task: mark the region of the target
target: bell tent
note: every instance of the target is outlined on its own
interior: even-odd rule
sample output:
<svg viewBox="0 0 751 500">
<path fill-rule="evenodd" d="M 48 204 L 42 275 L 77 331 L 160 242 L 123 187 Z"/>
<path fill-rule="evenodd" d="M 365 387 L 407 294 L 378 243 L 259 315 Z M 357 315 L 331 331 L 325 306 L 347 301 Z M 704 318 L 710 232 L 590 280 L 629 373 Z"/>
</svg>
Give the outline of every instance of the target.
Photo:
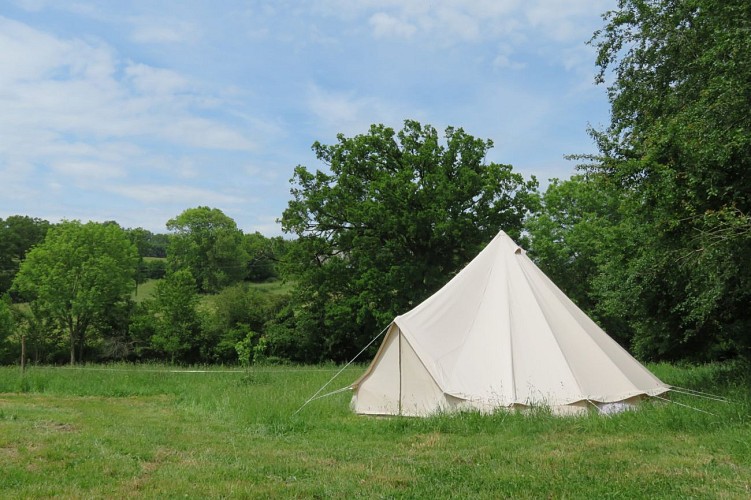
<svg viewBox="0 0 751 500">
<path fill-rule="evenodd" d="M 556 414 L 580 413 L 593 406 L 608 413 L 628 408 L 647 396 L 658 396 L 671 389 L 643 366 L 575 305 L 526 255 L 502 230 L 470 263 L 440 290 L 413 309 L 393 320 L 372 363 L 362 377 L 352 384 L 354 412 L 363 414 L 420 416 L 466 409 L 488 412 L 504 408 L 548 407 Z"/>
</svg>

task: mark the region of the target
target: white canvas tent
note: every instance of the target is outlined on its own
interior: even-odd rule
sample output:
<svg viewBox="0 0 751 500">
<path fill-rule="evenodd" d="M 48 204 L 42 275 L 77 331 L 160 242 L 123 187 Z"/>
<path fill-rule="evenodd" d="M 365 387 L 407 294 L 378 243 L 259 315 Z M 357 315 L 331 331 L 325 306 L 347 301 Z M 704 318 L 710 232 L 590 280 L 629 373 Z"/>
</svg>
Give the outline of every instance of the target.
<svg viewBox="0 0 751 500">
<path fill-rule="evenodd" d="M 544 406 L 559 414 L 576 413 L 595 407 L 607 412 L 625 408 L 648 396 L 658 396 L 670 389 L 614 341 L 573 303 L 526 255 L 504 232 L 500 232 L 485 249 L 445 286 L 414 309 L 393 320 L 374 360 L 364 375 L 351 386 L 354 392 L 352 408 L 362 414 L 424 416 L 438 412 L 465 409 L 491 411 L 501 408 Z"/>
</svg>

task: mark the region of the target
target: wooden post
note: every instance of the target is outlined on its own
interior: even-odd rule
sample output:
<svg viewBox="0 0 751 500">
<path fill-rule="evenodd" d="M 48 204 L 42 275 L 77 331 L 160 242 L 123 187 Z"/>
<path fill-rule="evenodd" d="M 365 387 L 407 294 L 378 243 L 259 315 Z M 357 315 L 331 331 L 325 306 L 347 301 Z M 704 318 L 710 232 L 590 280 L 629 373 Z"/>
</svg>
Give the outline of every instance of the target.
<svg viewBox="0 0 751 500">
<path fill-rule="evenodd" d="M 21 338 L 21 373 L 23 374 L 25 370 L 26 347 L 25 344 L 25 335 L 22 335 Z"/>
</svg>

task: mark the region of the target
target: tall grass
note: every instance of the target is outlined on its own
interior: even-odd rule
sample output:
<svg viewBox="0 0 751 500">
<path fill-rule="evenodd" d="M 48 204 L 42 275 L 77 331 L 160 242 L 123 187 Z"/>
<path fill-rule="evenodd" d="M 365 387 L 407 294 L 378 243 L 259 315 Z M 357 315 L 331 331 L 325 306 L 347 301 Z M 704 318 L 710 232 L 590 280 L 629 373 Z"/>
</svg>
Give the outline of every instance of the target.
<svg viewBox="0 0 751 500">
<path fill-rule="evenodd" d="M 728 398 L 728 403 L 673 393 L 671 402 L 650 402 L 636 411 L 605 417 L 593 414 L 576 418 L 553 417 L 543 409 L 526 414 L 501 412 L 491 415 L 465 413 L 420 419 L 363 417 L 350 413 L 347 392 L 314 401 L 295 414 L 300 405 L 335 373 L 336 367 L 255 368 L 248 370 L 210 370 L 201 374 L 157 365 L 117 365 L 79 369 L 33 367 L 22 377 L 17 368 L 0 368 L 0 497 L 64 496 L 69 497 L 280 497 L 454 497 L 458 498 L 623 497 L 729 497 L 744 498 L 751 495 L 751 385 L 746 367 L 732 364 L 685 367 L 663 364 L 650 367 L 664 382 Z M 365 369 L 351 366 L 331 385 L 332 389 L 349 384 Z"/>
</svg>

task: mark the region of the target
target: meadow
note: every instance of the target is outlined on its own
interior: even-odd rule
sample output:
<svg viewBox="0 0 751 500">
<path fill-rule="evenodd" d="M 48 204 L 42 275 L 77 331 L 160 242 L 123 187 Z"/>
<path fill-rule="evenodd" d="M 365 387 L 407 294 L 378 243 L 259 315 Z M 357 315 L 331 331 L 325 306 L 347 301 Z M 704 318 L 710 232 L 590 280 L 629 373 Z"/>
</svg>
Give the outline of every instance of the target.
<svg viewBox="0 0 751 500">
<path fill-rule="evenodd" d="M 730 364 L 684 367 L 662 364 L 649 366 L 666 383 L 722 395 L 728 403 L 673 393 L 672 403 L 654 402 L 634 411 L 612 416 L 553 417 L 543 409 L 526 414 L 503 412 L 490 415 L 467 413 L 426 418 L 377 418 L 354 415 L 348 408 L 350 392 L 344 392 L 300 406 L 339 369 L 334 366 L 306 367 L 253 367 L 249 370 L 208 368 L 203 372 L 160 365 L 120 365 L 75 367 L 32 367 L 22 375 L 17 367 L 0 367 L 0 498 L 226 497 L 379 498 L 646 498 L 751 498 L 751 388 L 747 366 Z M 364 371 L 363 365 L 348 368 L 331 384 L 330 389 L 346 386 Z"/>
</svg>

